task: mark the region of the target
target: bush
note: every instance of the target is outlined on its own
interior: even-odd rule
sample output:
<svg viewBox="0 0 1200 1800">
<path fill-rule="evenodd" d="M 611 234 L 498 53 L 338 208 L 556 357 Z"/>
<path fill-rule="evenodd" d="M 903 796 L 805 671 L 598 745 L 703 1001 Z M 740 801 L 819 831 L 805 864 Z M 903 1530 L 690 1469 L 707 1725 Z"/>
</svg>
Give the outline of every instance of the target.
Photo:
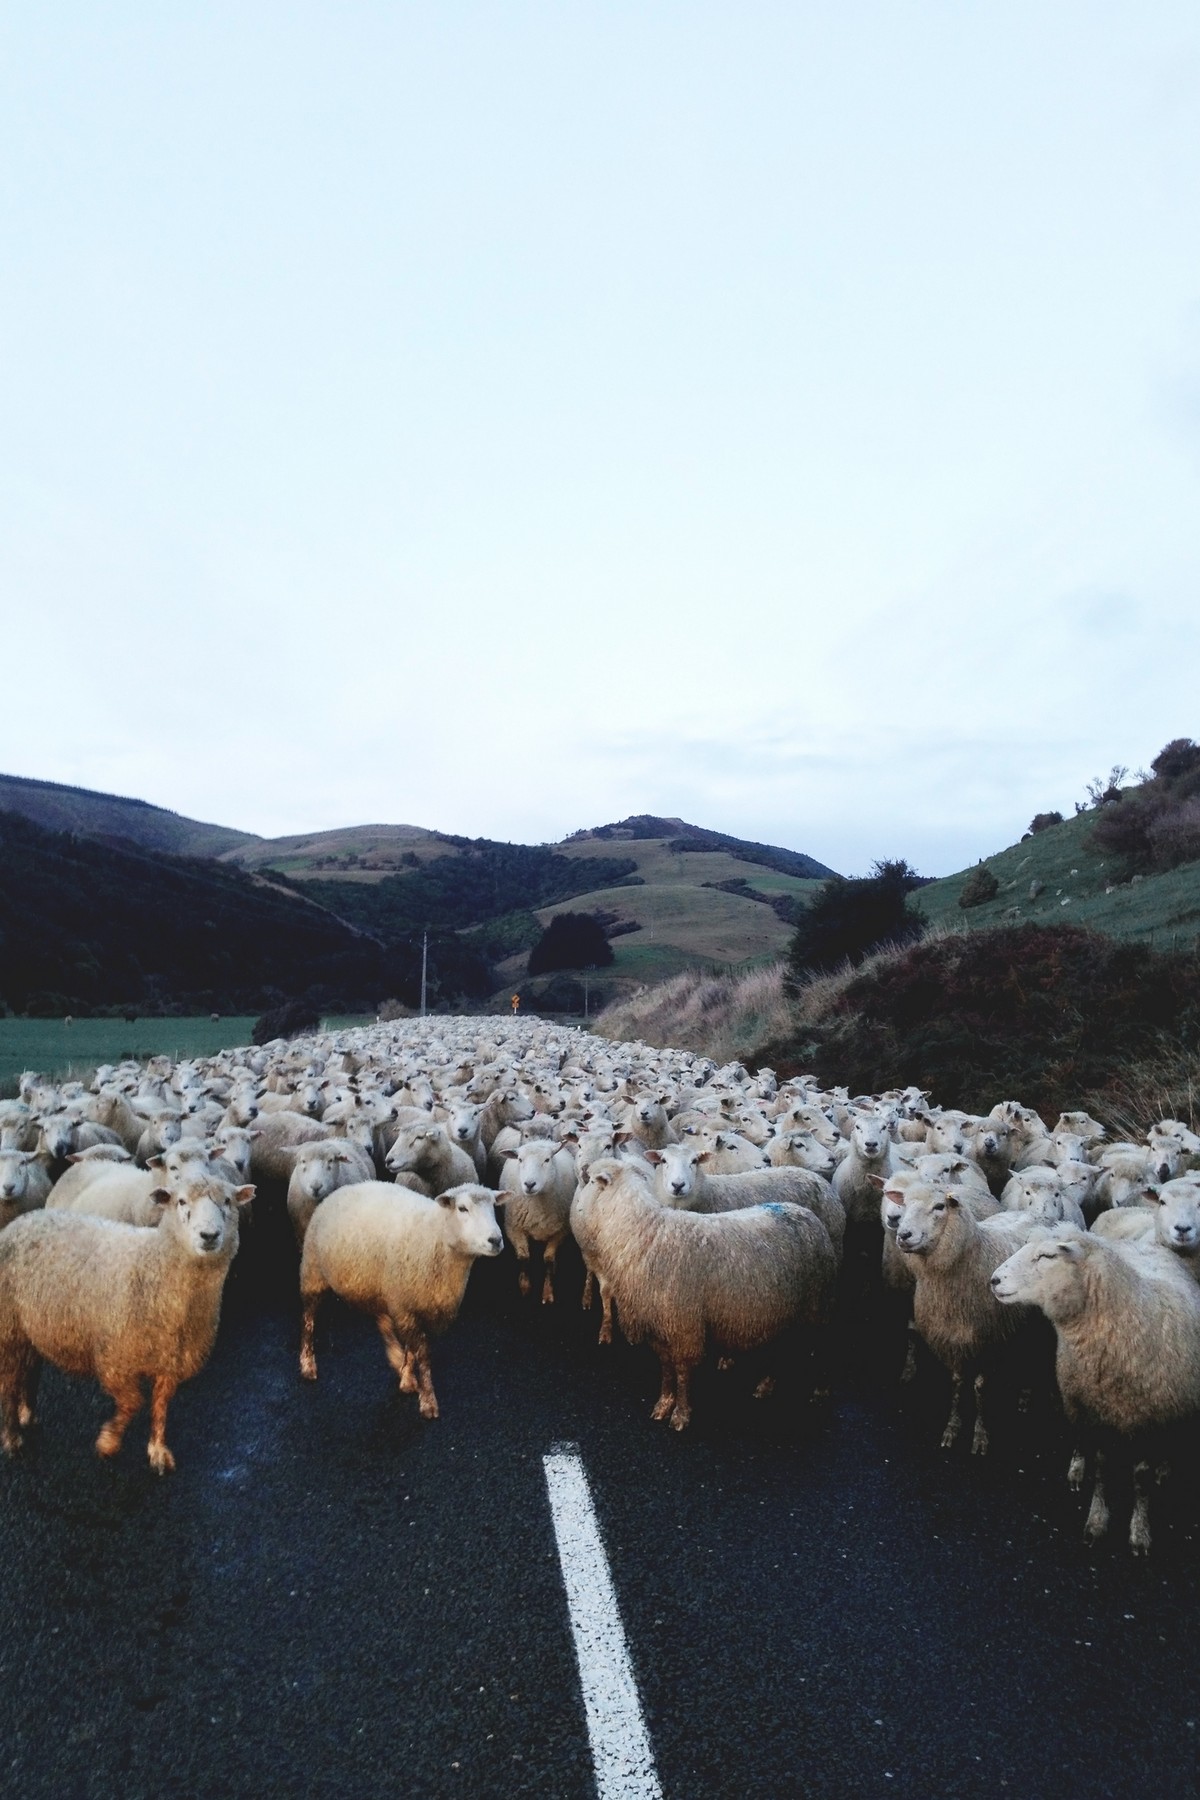
<svg viewBox="0 0 1200 1800">
<path fill-rule="evenodd" d="M 1200 858 L 1200 747 L 1190 739 L 1173 739 L 1152 762 L 1152 774 L 1135 787 L 1121 792 L 1100 814 L 1089 838 L 1091 848 L 1122 859 L 1126 873 L 1166 870 Z"/>
<path fill-rule="evenodd" d="M 995 898 L 999 891 L 999 882 L 993 871 L 981 862 L 970 872 L 959 896 L 958 905 L 965 909 L 989 902 Z"/>
<path fill-rule="evenodd" d="M 1028 831 L 1033 836 L 1064 822 L 1063 814 L 1055 810 L 1036 814 L 1029 824 Z"/>
<path fill-rule="evenodd" d="M 563 913 L 555 915 L 530 954 L 528 962 L 528 974 L 535 975 L 561 970 L 608 966 L 614 962 L 614 955 L 600 923 L 590 914 Z"/>
<path fill-rule="evenodd" d="M 254 1045 L 261 1045 L 278 1038 L 288 1038 L 317 1030 L 320 1023 L 319 1014 L 311 1002 L 303 1000 L 291 1000 L 269 1010 L 255 1021 L 251 1035 Z"/>
<path fill-rule="evenodd" d="M 1113 1088 L 1127 1068 L 1160 1055 L 1168 1042 L 1176 1055 L 1193 1055 L 1200 1045 L 1200 962 L 1192 955 L 1164 955 L 1141 944 L 1112 939 L 1076 926 L 1026 924 L 931 939 L 877 959 L 869 969 L 831 987 L 822 1015 L 797 1021 L 805 1042 L 772 1042 L 759 1052 L 782 1076 L 802 1057 L 825 1084 L 845 1083 L 852 1092 L 873 1092 L 909 1082 L 930 1090 L 941 1104 L 985 1112 L 1000 1099 L 1012 1097 L 1051 1113 Z"/>
<path fill-rule="evenodd" d="M 920 935 L 924 923 L 908 904 L 908 895 L 920 880 L 904 860 L 876 862 L 870 877 L 855 879 L 836 876 L 826 882 L 800 916 L 789 949 L 789 968 L 793 981 L 812 973 L 836 968 L 848 960 L 854 964 L 882 944 L 907 942 Z"/>
</svg>

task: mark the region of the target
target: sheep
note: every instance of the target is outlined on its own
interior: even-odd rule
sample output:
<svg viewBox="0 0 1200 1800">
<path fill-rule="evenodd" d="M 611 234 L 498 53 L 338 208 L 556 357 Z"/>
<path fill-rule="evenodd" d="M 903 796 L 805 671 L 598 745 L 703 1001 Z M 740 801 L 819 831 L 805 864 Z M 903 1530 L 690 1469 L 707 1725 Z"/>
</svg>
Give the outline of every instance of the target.
<svg viewBox="0 0 1200 1800">
<path fill-rule="evenodd" d="M 387 1169 L 393 1173 L 413 1173 L 428 1183 L 434 1193 L 444 1192 L 451 1187 L 474 1184 L 477 1174 L 472 1158 L 451 1141 L 444 1126 L 434 1121 L 421 1126 L 408 1126 L 399 1132 L 385 1160 Z"/>
<path fill-rule="evenodd" d="M 570 1208 L 578 1184 L 575 1162 L 569 1150 L 535 1137 L 522 1144 L 517 1155 L 504 1164 L 500 1193 L 505 1200 L 504 1231 L 518 1258 L 518 1279 L 521 1294 L 527 1296 L 531 1288 L 529 1267 L 531 1241 L 543 1245 L 543 1304 L 553 1304 L 557 1250 L 569 1232 Z"/>
<path fill-rule="evenodd" d="M 761 1169 L 764 1165 L 765 1150 L 741 1134 L 724 1129 L 719 1131 L 704 1127 L 697 1135 L 708 1158 L 707 1166 L 711 1174 L 729 1175 Z"/>
<path fill-rule="evenodd" d="M 988 1284 L 993 1270 L 1018 1247 L 1024 1235 L 1018 1227 L 996 1215 L 988 1223 L 996 1229 L 986 1230 L 963 1201 L 962 1192 L 916 1185 L 907 1190 L 896 1239 L 899 1249 L 915 1263 L 914 1321 L 921 1337 L 952 1375 L 952 1407 L 940 1441 L 944 1450 L 953 1447 L 961 1428 L 961 1392 L 966 1375 L 973 1369 L 976 1410 L 972 1454 L 985 1455 L 990 1444 L 982 1407 L 986 1375 L 999 1350 L 1028 1317 L 1028 1310 L 1003 1310 Z"/>
<path fill-rule="evenodd" d="M 832 1188 L 843 1205 L 849 1226 L 872 1224 L 878 1218 L 878 1191 L 871 1181 L 872 1176 L 887 1176 L 895 1170 L 896 1162 L 888 1132 L 879 1120 L 873 1117 L 856 1119 L 851 1132 L 849 1153 L 839 1165 L 833 1177 Z"/>
<path fill-rule="evenodd" d="M 884 1288 L 904 1302 L 906 1329 L 906 1354 L 899 1381 L 906 1385 L 916 1374 L 915 1326 L 911 1313 L 911 1297 L 916 1285 L 916 1272 L 911 1258 L 905 1256 L 895 1240 L 909 1189 L 924 1186 L 956 1191 L 962 1204 L 980 1221 L 997 1214 L 999 1206 L 975 1165 L 954 1157 L 931 1154 L 917 1160 L 925 1167 L 897 1170 L 887 1177 L 874 1177 L 872 1183 L 880 1194 L 880 1218 L 883 1231 L 881 1274 Z M 963 1181 L 962 1176 L 968 1171 L 971 1179 Z"/>
<path fill-rule="evenodd" d="M 654 1166 L 653 1189 L 662 1204 L 704 1213 L 720 1213 L 772 1202 L 789 1202 L 807 1207 L 822 1221 L 840 1263 L 846 1227 L 846 1212 L 830 1184 L 821 1177 L 799 1168 L 764 1168 L 728 1175 L 710 1173 L 711 1152 L 696 1150 L 686 1145 L 669 1146 L 661 1152 L 649 1152 L 647 1160 Z"/>
<path fill-rule="evenodd" d="M 591 1166 L 587 1186 L 592 1195 L 590 1252 L 603 1285 L 607 1282 L 619 1308 L 625 1334 L 633 1343 L 648 1341 L 660 1356 L 662 1389 L 651 1416 L 682 1431 L 691 1420 L 690 1378 L 708 1347 L 729 1353 L 760 1349 L 792 1326 L 823 1327 L 828 1319 L 837 1261 L 825 1227 L 807 1208 L 781 1202 L 710 1216 L 662 1207 L 636 1164 L 604 1158 Z"/>
<path fill-rule="evenodd" d="M 488 1161 L 487 1150 L 481 1134 L 481 1124 L 484 1107 L 461 1103 L 451 1109 L 446 1123 L 451 1140 L 471 1157 L 475 1165 L 478 1180 L 482 1181 L 486 1178 Z"/>
<path fill-rule="evenodd" d="M 43 1207 L 51 1190 L 51 1185 L 44 1164 L 39 1160 L 36 1151 L 0 1150 L 0 1231 L 10 1225 L 18 1216 Z"/>
<path fill-rule="evenodd" d="M 982 1172 L 991 1192 L 999 1198 L 1009 1177 L 1012 1148 L 1012 1132 L 1006 1121 L 984 1120 L 972 1135 L 966 1150 Z"/>
<path fill-rule="evenodd" d="M 799 1167 L 830 1180 L 840 1160 L 811 1133 L 795 1130 L 783 1135 L 776 1134 L 765 1145 L 766 1165 L 774 1167 Z"/>
<path fill-rule="evenodd" d="M 1035 1214 L 1042 1223 L 1068 1222 L 1083 1230 L 1086 1222 L 1081 1208 L 1075 1198 L 1059 1180 L 1057 1169 L 1032 1168 L 1014 1175 L 1004 1188 L 1000 1203 L 1006 1212 Z"/>
<path fill-rule="evenodd" d="M 96 1440 L 96 1451 L 107 1458 L 119 1451 L 127 1426 L 142 1404 L 142 1380 L 152 1381 L 149 1464 L 157 1474 L 167 1474 L 176 1463 L 165 1441 L 167 1409 L 177 1387 L 203 1369 L 215 1339 L 224 1284 L 237 1244 L 237 1209 L 252 1193 L 210 1179 L 205 1187 L 174 1195 L 160 1189 L 161 1222 L 157 1230 L 58 1211 L 42 1211 L 17 1220 L 0 1237 L 0 1445 L 10 1455 L 18 1449 L 32 1420 L 40 1358 L 74 1374 L 94 1376 L 117 1406 Z"/>
<path fill-rule="evenodd" d="M 1146 1188 L 1143 1196 L 1145 1204 L 1120 1208 L 1101 1214 L 1092 1225 L 1093 1232 L 1107 1241 L 1152 1243 L 1172 1252 L 1195 1277 L 1200 1281 L 1200 1181 L 1177 1177 L 1160 1188 Z"/>
<path fill-rule="evenodd" d="M 1008 1308 L 1038 1307 L 1055 1328 L 1057 1381 L 1068 1419 L 1087 1434 L 1095 1450 L 1095 1483 L 1084 1535 L 1091 1544 L 1107 1533 L 1110 1515 L 1104 1489 L 1106 1460 L 1117 1444 L 1133 1452 L 1134 1499 L 1128 1540 L 1134 1555 L 1148 1554 L 1151 1544 L 1149 1512 L 1150 1454 L 1166 1429 L 1200 1412 L 1200 1287 L 1167 1251 L 1110 1244 L 1093 1232 L 1078 1234 L 1063 1229 L 1031 1240 L 996 1268 L 990 1280 L 995 1300 Z M 1085 1473 L 1085 1456 L 1075 1453 L 1068 1478 L 1078 1488 Z"/>
<path fill-rule="evenodd" d="M 447 1329 L 456 1318 L 475 1257 L 500 1255 L 503 1241 L 494 1211 L 495 1196 L 477 1183 L 460 1184 L 430 1200 L 388 1183 L 369 1181 L 339 1189 L 317 1208 L 305 1237 L 299 1278 L 303 1315 L 299 1370 L 306 1380 L 316 1380 L 315 1329 L 317 1309 L 328 1290 L 375 1318 L 402 1392 L 418 1392 L 421 1417 L 432 1419 L 440 1416 L 429 1364 L 429 1339 Z"/>
<path fill-rule="evenodd" d="M 1182 1152 L 1175 1141 L 1165 1140 L 1156 1148 L 1127 1144 L 1113 1145 L 1101 1155 L 1094 1191 L 1094 1198 L 1100 1210 L 1140 1203 L 1141 1193 L 1150 1182 L 1165 1183 L 1178 1173 Z"/>
<path fill-rule="evenodd" d="M 257 1135 L 253 1141 L 251 1156 L 252 1178 L 256 1184 L 271 1181 L 286 1182 L 290 1177 L 294 1152 L 303 1144 L 323 1140 L 328 1134 L 320 1122 L 294 1112 L 282 1112 L 260 1117 L 256 1122 Z"/>
<path fill-rule="evenodd" d="M 315 1209 L 328 1195 L 341 1187 L 360 1184 L 372 1180 L 375 1174 L 373 1161 L 364 1152 L 342 1139 L 333 1138 L 300 1146 L 294 1154 L 286 1202 L 298 1249 L 302 1249 L 305 1235 Z"/>
</svg>

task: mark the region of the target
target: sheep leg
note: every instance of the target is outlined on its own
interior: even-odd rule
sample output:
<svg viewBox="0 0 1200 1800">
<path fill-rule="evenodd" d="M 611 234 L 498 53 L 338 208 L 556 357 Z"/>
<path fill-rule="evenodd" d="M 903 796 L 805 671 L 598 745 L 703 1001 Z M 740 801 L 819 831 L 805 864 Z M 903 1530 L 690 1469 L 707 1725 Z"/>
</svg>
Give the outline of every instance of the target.
<svg viewBox="0 0 1200 1800">
<path fill-rule="evenodd" d="M 1095 1462 L 1095 1475 L 1092 1499 L 1085 1525 L 1085 1539 L 1090 1543 L 1096 1543 L 1108 1530 L 1110 1516 L 1103 1485 L 1105 1453 L 1097 1448 Z"/>
<path fill-rule="evenodd" d="M 128 1424 L 140 1409 L 143 1403 L 143 1397 L 139 1381 L 135 1377 L 118 1387 L 114 1385 L 107 1390 L 117 1406 L 116 1414 L 101 1428 L 95 1447 L 98 1454 L 107 1457 L 115 1455 L 120 1449 Z"/>
<path fill-rule="evenodd" d="M 400 1391 L 404 1393 L 417 1392 L 417 1382 L 413 1369 L 412 1355 L 400 1343 L 390 1317 L 384 1313 L 377 1316 L 377 1325 L 383 1338 L 388 1362 L 399 1379 Z"/>
<path fill-rule="evenodd" d="M 963 1379 L 961 1371 L 955 1371 L 952 1375 L 952 1395 L 951 1410 L 941 1438 L 941 1448 L 946 1449 L 952 1448 L 961 1429 L 961 1394 Z"/>
<path fill-rule="evenodd" d="M 1082 1486 L 1086 1471 L 1086 1456 L 1084 1450 L 1081 1446 L 1076 1446 L 1070 1459 L 1067 1474 L 1067 1481 L 1071 1488 L 1078 1491 Z"/>
<path fill-rule="evenodd" d="M 917 1333 L 914 1320 L 910 1318 L 907 1325 L 906 1340 L 906 1356 L 900 1379 L 901 1386 L 910 1382 L 915 1378 L 917 1368 L 916 1351 Z"/>
<path fill-rule="evenodd" d="M 554 1289 L 556 1270 L 556 1261 L 558 1250 L 563 1240 L 562 1234 L 546 1242 L 544 1249 L 544 1273 L 542 1297 L 542 1305 L 553 1304 L 555 1298 Z"/>
<path fill-rule="evenodd" d="M 150 1465 L 158 1475 L 163 1475 L 175 1469 L 175 1460 L 165 1441 L 165 1431 L 168 1405 L 178 1385 L 168 1377 L 160 1376 L 154 1379 L 151 1401 L 151 1427 L 148 1451 Z"/>
<path fill-rule="evenodd" d="M 691 1421 L 691 1410 L 689 1388 L 690 1378 L 694 1364 L 675 1358 L 675 1402 L 670 1421 L 673 1428 L 678 1431 L 685 1429 Z"/>
<path fill-rule="evenodd" d="M 41 1371 L 43 1365 L 41 1359 L 32 1355 L 26 1371 L 18 1403 L 18 1421 L 21 1427 L 25 1428 L 35 1423 L 36 1400 Z"/>
<path fill-rule="evenodd" d="M 3 1416 L 0 1431 L 0 1444 L 7 1453 L 12 1454 L 21 1447 L 23 1440 L 21 1426 L 21 1404 L 30 1347 L 25 1345 L 16 1355 L 10 1355 L 0 1378 L 0 1412 Z"/>
<path fill-rule="evenodd" d="M 673 1412 L 676 1399 L 676 1367 L 673 1359 L 666 1347 L 656 1347 L 660 1358 L 662 1377 L 660 1397 L 652 1410 L 652 1419 L 660 1422 L 667 1419 Z"/>
<path fill-rule="evenodd" d="M 419 1398 L 418 1402 L 420 1415 L 427 1419 L 435 1419 L 439 1417 L 439 1408 L 432 1381 L 427 1340 L 421 1338 L 411 1352 L 417 1382 Z"/>
<path fill-rule="evenodd" d="M 598 1282 L 602 1306 L 602 1321 L 598 1338 L 599 1345 L 611 1344 L 613 1340 L 613 1305 L 610 1288 L 600 1277 Z"/>
<path fill-rule="evenodd" d="M 530 1240 L 527 1234 L 506 1218 L 505 1223 L 505 1231 L 517 1257 L 519 1291 L 522 1297 L 528 1297 L 531 1292 L 530 1262 L 531 1258 Z"/>
<path fill-rule="evenodd" d="M 317 1377 L 317 1363 L 315 1353 L 315 1332 L 316 1314 L 323 1295 L 321 1291 L 305 1297 L 303 1310 L 300 1355 L 300 1373 L 304 1379 L 315 1381 Z"/>
<path fill-rule="evenodd" d="M 594 1272 L 589 1266 L 586 1270 L 581 1300 L 581 1310 L 590 1310 L 594 1300 L 596 1281 Z"/>
<path fill-rule="evenodd" d="M 1134 1465 L 1133 1474 L 1134 1499 L 1130 1525 L 1129 1542 L 1132 1555 L 1148 1555 L 1151 1547 L 1149 1508 L 1151 1477 L 1151 1466 L 1146 1460 L 1140 1460 Z"/>
<path fill-rule="evenodd" d="M 986 1377 L 980 1372 L 974 1379 L 974 1390 L 976 1409 L 976 1415 L 972 1443 L 972 1454 L 986 1455 L 989 1447 L 989 1438 L 983 1414 L 983 1396 Z"/>
</svg>

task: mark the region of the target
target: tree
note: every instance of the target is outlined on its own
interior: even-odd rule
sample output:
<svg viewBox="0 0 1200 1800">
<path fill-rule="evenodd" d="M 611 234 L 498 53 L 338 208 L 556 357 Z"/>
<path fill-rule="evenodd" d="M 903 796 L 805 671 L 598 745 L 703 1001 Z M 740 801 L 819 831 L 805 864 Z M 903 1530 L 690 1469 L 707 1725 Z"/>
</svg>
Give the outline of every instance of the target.
<svg viewBox="0 0 1200 1800">
<path fill-rule="evenodd" d="M 999 882 L 993 871 L 981 861 L 970 873 L 960 893 L 958 903 L 961 908 L 969 908 L 992 901 L 999 892 Z"/>
<path fill-rule="evenodd" d="M 561 913 L 554 916 L 529 954 L 528 971 L 531 976 L 559 970 L 612 965 L 614 958 L 613 952 L 602 927 L 592 915 L 584 913 Z"/>
<path fill-rule="evenodd" d="M 908 895 L 921 881 L 905 860 L 875 862 L 870 876 L 861 879 L 836 876 L 824 884 L 799 919 L 789 949 L 789 966 L 793 979 L 837 967 L 848 960 L 854 964 L 883 944 L 903 944 L 921 935 L 925 921 L 908 903 Z"/>
<path fill-rule="evenodd" d="M 1063 815 L 1060 811 L 1054 810 L 1036 814 L 1031 821 L 1028 829 L 1029 833 L 1035 835 L 1056 825 L 1064 822 Z"/>
</svg>

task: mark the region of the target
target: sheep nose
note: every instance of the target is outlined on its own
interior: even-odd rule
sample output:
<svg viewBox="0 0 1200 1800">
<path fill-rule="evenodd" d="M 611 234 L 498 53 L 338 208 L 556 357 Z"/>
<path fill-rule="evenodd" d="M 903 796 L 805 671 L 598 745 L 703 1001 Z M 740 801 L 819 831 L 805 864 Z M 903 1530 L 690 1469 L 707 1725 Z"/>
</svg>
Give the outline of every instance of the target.
<svg viewBox="0 0 1200 1800">
<path fill-rule="evenodd" d="M 494 1234 L 489 1239 L 489 1247 L 494 1251 L 498 1253 L 502 1247 L 502 1239 L 499 1234 Z"/>
<path fill-rule="evenodd" d="M 1000 1277 L 998 1274 L 994 1274 L 990 1279 L 990 1284 L 993 1289 L 998 1291 L 1000 1284 Z"/>
<path fill-rule="evenodd" d="M 203 1246 L 207 1249 L 213 1249 L 219 1244 L 221 1235 L 219 1230 L 208 1230 L 200 1232 L 200 1240 Z"/>
<path fill-rule="evenodd" d="M 910 1243 L 914 1235 L 911 1229 L 907 1228 L 898 1232 L 898 1238 L 901 1243 Z"/>
<path fill-rule="evenodd" d="M 536 1182 L 527 1180 L 523 1183 L 524 1191 L 528 1194 L 534 1194 Z"/>
<path fill-rule="evenodd" d="M 684 1184 L 682 1183 L 676 1182 L 671 1184 L 671 1191 L 676 1194 L 682 1194 L 684 1191 Z"/>
</svg>

